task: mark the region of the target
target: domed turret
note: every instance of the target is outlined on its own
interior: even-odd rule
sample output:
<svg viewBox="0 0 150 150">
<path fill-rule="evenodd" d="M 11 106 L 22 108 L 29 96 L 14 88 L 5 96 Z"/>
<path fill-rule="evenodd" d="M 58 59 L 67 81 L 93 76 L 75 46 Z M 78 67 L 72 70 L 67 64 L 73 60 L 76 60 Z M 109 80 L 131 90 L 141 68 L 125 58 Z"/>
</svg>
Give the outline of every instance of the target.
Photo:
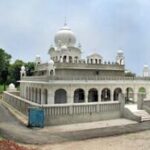
<svg viewBox="0 0 150 150">
<path fill-rule="evenodd" d="M 48 62 L 49 65 L 54 65 L 54 62 L 51 58 Z"/>
<path fill-rule="evenodd" d="M 69 46 L 74 46 L 76 42 L 76 38 L 74 34 L 69 27 L 65 25 L 64 27 L 63 27 L 56 33 L 55 38 L 55 43 L 57 47 L 60 47 L 64 45 Z"/>
</svg>

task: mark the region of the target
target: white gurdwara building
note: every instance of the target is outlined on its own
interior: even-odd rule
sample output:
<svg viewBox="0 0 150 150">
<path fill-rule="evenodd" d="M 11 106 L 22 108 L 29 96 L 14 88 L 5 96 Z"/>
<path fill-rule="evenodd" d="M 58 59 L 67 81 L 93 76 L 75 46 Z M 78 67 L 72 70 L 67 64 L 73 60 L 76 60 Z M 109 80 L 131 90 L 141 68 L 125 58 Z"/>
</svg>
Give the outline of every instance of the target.
<svg viewBox="0 0 150 150">
<path fill-rule="evenodd" d="M 20 97 L 32 103 L 36 104 L 40 107 L 41 105 L 45 110 L 45 114 L 47 117 L 47 124 L 59 124 L 90 121 L 114 118 L 121 117 L 120 110 L 119 94 L 123 93 L 126 101 L 136 102 L 138 98 L 138 93 L 143 93 L 145 98 L 150 98 L 150 84 L 149 71 L 148 66 L 145 66 L 143 72 L 143 77 L 138 77 L 125 71 L 125 60 L 124 55 L 122 50 L 119 50 L 116 55 L 115 62 L 105 61 L 101 55 L 96 53 L 89 55 L 86 59 L 82 59 L 81 55 L 82 53 L 81 45 L 76 46 L 76 39 L 75 35 L 69 27 L 65 24 L 55 35 L 54 42 L 55 40 L 55 46 L 51 46 L 48 52 L 50 57 L 48 63 L 41 63 L 41 58 L 37 54 L 35 62 L 35 70 L 33 76 L 26 76 L 26 70 L 24 66 L 21 69 L 20 92 Z"/>
</svg>

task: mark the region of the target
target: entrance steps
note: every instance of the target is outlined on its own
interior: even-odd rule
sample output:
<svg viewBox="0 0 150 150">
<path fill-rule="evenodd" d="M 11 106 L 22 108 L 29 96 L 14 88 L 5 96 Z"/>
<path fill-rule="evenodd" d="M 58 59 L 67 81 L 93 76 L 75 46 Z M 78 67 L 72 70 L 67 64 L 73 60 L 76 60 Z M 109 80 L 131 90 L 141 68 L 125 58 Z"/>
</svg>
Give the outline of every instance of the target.
<svg viewBox="0 0 150 150">
<path fill-rule="evenodd" d="M 150 121 L 150 114 L 144 110 L 138 109 L 137 108 L 137 104 L 131 104 L 127 105 L 124 107 L 128 108 L 129 111 L 133 113 L 133 115 L 141 118 L 141 122 L 148 121 Z"/>
</svg>

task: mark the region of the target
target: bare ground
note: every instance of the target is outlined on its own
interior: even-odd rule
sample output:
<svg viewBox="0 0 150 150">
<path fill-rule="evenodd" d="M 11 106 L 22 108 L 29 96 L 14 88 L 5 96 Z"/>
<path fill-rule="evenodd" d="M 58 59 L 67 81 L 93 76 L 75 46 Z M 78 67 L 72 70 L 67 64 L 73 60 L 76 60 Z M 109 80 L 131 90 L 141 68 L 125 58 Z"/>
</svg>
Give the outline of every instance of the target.
<svg viewBox="0 0 150 150">
<path fill-rule="evenodd" d="M 118 136 L 109 137 L 92 139 L 88 140 L 72 142 L 68 142 L 59 144 L 55 144 L 38 146 L 31 146 L 35 148 L 35 147 L 39 150 L 149 150 L 150 148 L 150 131 L 144 131 L 142 132 L 141 132 L 129 134 Z"/>
</svg>

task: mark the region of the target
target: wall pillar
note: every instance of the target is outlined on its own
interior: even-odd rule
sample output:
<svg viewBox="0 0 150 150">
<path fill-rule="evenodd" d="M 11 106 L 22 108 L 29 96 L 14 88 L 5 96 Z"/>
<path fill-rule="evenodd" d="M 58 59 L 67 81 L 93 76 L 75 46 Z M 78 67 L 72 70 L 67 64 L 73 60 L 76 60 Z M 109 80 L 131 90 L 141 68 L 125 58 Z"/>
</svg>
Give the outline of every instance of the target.
<svg viewBox="0 0 150 150">
<path fill-rule="evenodd" d="M 41 92 L 41 104 L 45 104 L 44 97 L 44 89 L 42 87 Z"/>
<path fill-rule="evenodd" d="M 111 90 L 111 101 L 113 101 L 113 90 Z"/>
<path fill-rule="evenodd" d="M 102 90 L 100 88 L 98 91 L 98 102 L 101 102 L 101 94 Z"/>
<path fill-rule="evenodd" d="M 54 98 L 55 94 L 53 90 L 52 89 L 48 89 L 48 104 L 54 104 Z"/>
<path fill-rule="evenodd" d="M 88 90 L 85 90 L 85 103 L 88 103 Z"/>
</svg>

